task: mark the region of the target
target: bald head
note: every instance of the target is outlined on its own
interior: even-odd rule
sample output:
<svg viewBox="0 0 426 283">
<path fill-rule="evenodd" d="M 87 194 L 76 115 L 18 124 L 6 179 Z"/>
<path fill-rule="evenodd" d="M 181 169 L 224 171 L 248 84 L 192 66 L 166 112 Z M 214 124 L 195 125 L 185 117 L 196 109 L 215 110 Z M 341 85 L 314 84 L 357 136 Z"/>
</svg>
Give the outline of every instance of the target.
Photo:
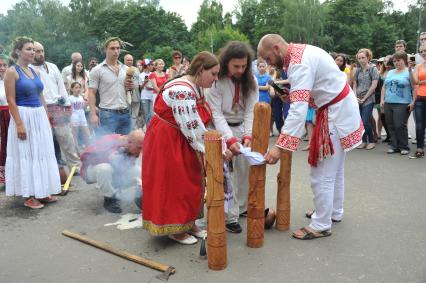
<svg viewBox="0 0 426 283">
<path fill-rule="evenodd" d="M 79 52 L 75 52 L 71 54 L 71 59 L 72 63 L 74 63 L 78 61 L 82 61 L 82 56 Z"/>
<path fill-rule="evenodd" d="M 45 61 L 44 47 L 43 46 L 40 42 L 35 41 L 34 44 L 33 43 L 35 53 L 34 62 L 35 65 L 40 65 L 44 63 Z"/>
<path fill-rule="evenodd" d="M 259 42 L 258 47 L 258 49 L 268 48 L 272 48 L 274 44 L 275 45 L 286 44 L 288 43 L 279 35 L 277 34 L 266 34 L 268 35 L 263 36 Z"/>
<path fill-rule="evenodd" d="M 134 60 L 132 55 L 128 54 L 127 53 L 124 57 L 124 64 L 129 67 L 133 66 L 133 60 Z"/>
<path fill-rule="evenodd" d="M 263 36 L 259 42 L 257 51 L 258 57 L 263 58 L 267 63 L 267 64 L 278 68 L 279 69 L 283 68 L 283 59 L 286 55 L 288 44 L 284 39 L 284 38 L 277 34 L 268 34 Z"/>
<path fill-rule="evenodd" d="M 128 138 L 128 152 L 131 154 L 138 157 L 141 151 L 143 142 L 145 137 L 145 133 L 140 128 L 129 133 Z"/>
</svg>

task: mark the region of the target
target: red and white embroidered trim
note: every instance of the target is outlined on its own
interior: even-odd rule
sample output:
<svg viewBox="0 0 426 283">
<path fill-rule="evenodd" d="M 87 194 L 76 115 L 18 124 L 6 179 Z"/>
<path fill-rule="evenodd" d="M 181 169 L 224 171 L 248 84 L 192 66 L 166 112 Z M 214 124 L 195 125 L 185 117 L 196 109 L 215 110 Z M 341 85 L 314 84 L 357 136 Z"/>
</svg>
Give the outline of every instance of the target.
<svg viewBox="0 0 426 283">
<path fill-rule="evenodd" d="M 289 95 L 289 99 L 291 103 L 294 102 L 301 102 L 299 101 L 305 102 L 309 102 L 310 98 L 310 91 L 308 90 L 297 90 L 295 91 L 291 91 Z"/>
<path fill-rule="evenodd" d="M 291 43 L 288 47 L 286 56 L 284 59 L 285 66 L 284 67 L 287 72 L 287 70 L 290 64 L 300 64 L 302 60 L 303 52 L 304 54 L 304 49 L 306 48 L 306 44 L 295 44 Z"/>
<path fill-rule="evenodd" d="M 344 150 L 346 149 L 350 149 L 351 148 L 357 144 L 362 141 L 362 137 L 364 129 L 363 123 L 361 122 L 359 127 L 358 129 L 347 136 L 340 139 L 341 145 Z"/>
<path fill-rule="evenodd" d="M 301 140 L 300 138 L 295 137 L 285 134 L 280 134 L 280 135 L 276 143 L 277 146 L 282 148 L 294 151 L 296 150 Z"/>
</svg>

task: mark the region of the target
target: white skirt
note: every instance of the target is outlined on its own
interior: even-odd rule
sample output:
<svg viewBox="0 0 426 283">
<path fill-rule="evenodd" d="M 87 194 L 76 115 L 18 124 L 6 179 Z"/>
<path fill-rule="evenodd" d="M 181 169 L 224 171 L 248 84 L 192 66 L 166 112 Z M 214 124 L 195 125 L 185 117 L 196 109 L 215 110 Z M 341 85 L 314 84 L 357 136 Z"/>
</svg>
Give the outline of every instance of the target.
<svg viewBox="0 0 426 283">
<path fill-rule="evenodd" d="M 8 132 L 8 136 L 6 166 L 6 196 L 15 196 L 43 198 L 60 192 L 61 186 L 58 168 L 55 155 L 51 127 L 44 107 L 30 107 L 18 106 L 18 110 L 22 121 L 26 130 L 26 139 L 22 140 L 17 137 L 16 124 L 12 116 L 11 117 Z"/>
</svg>

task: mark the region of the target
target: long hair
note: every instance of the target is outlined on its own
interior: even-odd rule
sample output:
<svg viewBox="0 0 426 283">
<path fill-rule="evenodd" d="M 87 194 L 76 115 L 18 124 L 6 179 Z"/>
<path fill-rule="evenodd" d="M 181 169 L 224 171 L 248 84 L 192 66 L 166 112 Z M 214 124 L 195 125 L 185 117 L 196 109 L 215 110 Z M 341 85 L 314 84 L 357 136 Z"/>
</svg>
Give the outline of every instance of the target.
<svg viewBox="0 0 426 283">
<path fill-rule="evenodd" d="M 346 67 L 347 63 L 347 60 L 345 55 L 340 53 L 336 55 L 334 59 L 338 58 L 336 57 L 341 57 L 343 60 L 343 62 L 341 66 L 338 66 L 341 71 L 344 71 Z"/>
<path fill-rule="evenodd" d="M 80 76 L 82 76 L 85 81 L 86 78 L 85 71 L 83 62 L 79 60 L 79 61 L 74 62 L 72 65 L 72 77 L 73 79 L 77 79 L 77 74 L 76 65 L 79 63 L 81 63 L 83 67 L 82 72 L 81 70 Z"/>
<path fill-rule="evenodd" d="M 220 52 L 219 56 L 219 60 L 221 67 L 218 75 L 219 79 L 224 78 L 228 76 L 228 63 L 233 59 L 247 59 L 247 65 L 245 70 L 241 78 L 242 93 L 244 100 L 246 99 L 249 94 L 249 92 L 255 89 L 257 85 L 252 72 L 251 63 L 254 57 L 254 53 L 252 49 L 245 43 L 238 41 L 230 41 Z"/>
</svg>

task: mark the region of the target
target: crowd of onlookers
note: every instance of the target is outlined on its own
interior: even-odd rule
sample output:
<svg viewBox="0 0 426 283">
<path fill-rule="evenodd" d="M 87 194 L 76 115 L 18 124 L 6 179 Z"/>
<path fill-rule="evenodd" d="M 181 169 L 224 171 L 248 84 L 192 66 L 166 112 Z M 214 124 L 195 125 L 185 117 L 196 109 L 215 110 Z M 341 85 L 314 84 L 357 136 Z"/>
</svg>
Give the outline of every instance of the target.
<svg viewBox="0 0 426 283">
<path fill-rule="evenodd" d="M 168 80 L 186 74 L 190 65 L 190 60 L 177 50 L 171 53 L 173 64 L 165 70 L 164 60 L 157 58 L 142 58 L 135 61 L 132 55 L 128 54 L 123 57 L 123 64 L 119 60 L 121 49 L 125 43 L 118 38 L 109 38 L 104 45 L 105 59 L 100 63 L 97 58 L 89 58 L 87 69 L 80 53 L 74 52 L 71 56 L 71 63 L 60 71 L 54 63 L 46 61 L 43 44 L 29 38 L 21 37 L 12 42 L 11 59 L 3 53 L 0 54 L 0 127 L 1 140 L 0 161 L 0 183 L 5 184 L 5 177 L 10 180 L 7 189 L 8 195 L 21 195 L 27 197 L 25 205 L 32 208 L 40 208 L 56 199 L 53 195 L 58 193 L 59 176 L 50 172 L 57 166 L 76 167 L 79 175 L 80 161 L 79 156 L 97 137 L 113 133 L 127 135 L 133 130 L 144 128 L 154 115 L 154 101 L 161 88 Z M 346 74 L 348 83 L 356 94 L 365 131 L 360 149 L 372 150 L 380 140 L 389 144 L 388 153 L 400 153 L 414 159 L 423 157 L 426 120 L 426 32 L 420 34 L 420 47 L 417 54 L 410 55 L 406 54 L 406 41 L 396 40 L 394 54 L 374 59 L 371 50 L 364 48 L 359 50 L 353 62 L 344 54 L 331 53 L 339 69 Z M 271 104 L 272 110 L 270 136 L 274 135 L 273 124 L 279 133 L 289 112 L 290 104 L 283 96 L 277 95 L 270 84 L 271 80 L 281 87 L 292 88 L 285 72 L 268 66 L 261 57 L 252 64 L 259 88 L 259 101 Z M 306 120 L 306 133 L 305 140 L 309 140 L 315 123 L 315 104 L 310 104 Z M 17 162 L 19 156 L 26 155 L 38 156 L 44 150 L 52 153 L 37 159 L 37 164 L 22 164 Z M 408 137 L 407 122 L 412 112 L 416 125 L 416 137 Z M 410 155 L 409 138 L 418 146 Z M 23 145 L 22 140 L 30 140 L 29 144 Z M 48 115 L 43 116 L 44 106 Z M 375 108 L 377 112 L 376 119 L 373 114 Z M 308 145 L 301 150 L 310 150 Z M 387 135 L 382 136 L 382 128 Z M 15 134 L 7 136 L 8 131 Z M 44 178 L 37 178 L 39 174 Z"/>
</svg>

